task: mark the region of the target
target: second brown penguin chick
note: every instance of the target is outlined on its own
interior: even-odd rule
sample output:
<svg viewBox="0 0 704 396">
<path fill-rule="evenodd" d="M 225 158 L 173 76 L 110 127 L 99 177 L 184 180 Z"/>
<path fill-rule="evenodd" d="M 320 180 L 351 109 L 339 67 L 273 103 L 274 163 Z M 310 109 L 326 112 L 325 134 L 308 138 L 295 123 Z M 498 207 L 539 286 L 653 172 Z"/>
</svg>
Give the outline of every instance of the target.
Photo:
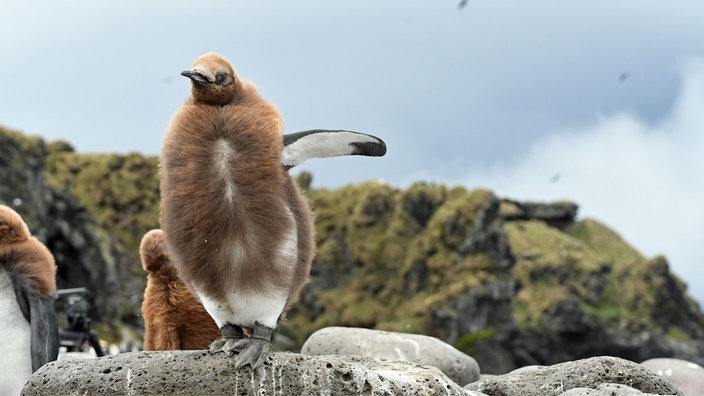
<svg viewBox="0 0 704 396">
<path fill-rule="evenodd" d="M 220 337 L 220 332 L 216 324 L 179 276 L 164 247 L 162 230 L 155 229 L 150 231 L 143 236 L 140 246 L 140 256 L 144 270 L 149 273 L 142 306 L 142 313 L 145 325 L 144 349 L 148 351 L 159 350 L 198 350 L 207 349 L 211 343 Z"/>
<path fill-rule="evenodd" d="M 165 137 L 161 153 L 161 223 L 168 251 L 182 278 L 190 285 L 221 330 L 222 338 L 211 345 L 211 353 L 223 352 L 236 356 L 238 368 L 248 364 L 255 368 L 262 364 L 270 349 L 270 337 L 284 311 L 296 300 L 301 289 L 307 283 L 314 252 L 314 225 L 310 207 L 295 182 L 282 166 L 282 120 L 274 106 L 259 96 L 253 84 L 241 81 L 228 61 L 220 55 L 210 53 L 197 58 L 191 69 L 181 73 L 192 81 L 192 95 L 174 116 Z M 250 337 L 244 337 L 243 328 L 249 330 Z"/>
</svg>

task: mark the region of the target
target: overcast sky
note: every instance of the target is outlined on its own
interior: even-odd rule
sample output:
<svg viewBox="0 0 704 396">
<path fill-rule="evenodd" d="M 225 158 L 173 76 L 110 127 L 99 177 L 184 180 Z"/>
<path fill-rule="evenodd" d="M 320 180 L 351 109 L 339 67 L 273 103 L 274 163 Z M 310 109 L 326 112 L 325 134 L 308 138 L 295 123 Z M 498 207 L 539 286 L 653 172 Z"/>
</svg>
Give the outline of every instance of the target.
<svg viewBox="0 0 704 396">
<path fill-rule="evenodd" d="M 379 178 L 401 188 L 420 180 L 488 188 L 500 195 L 520 200 L 571 200 L 580 204 L 580 217 L 593 217 L 611 226 L 645 255 L 664 254 L 702 305 L 704 296 L 704 184 L 704 2 L 697 0 L 535 0 L 469 0 L 462 10 L 457 0 L 425 1 L 390 0 L 286 1 L 65 1 L 0 0 L 0 68 L 0 124 L 51 140 L 66 139 L 80 152 L 138 152 L 157 155 L 168 120 L 189 93 L 188 81 L 179 75 L 200 54 L 216 50 L 230 59 L 242 78 L 252 80 L 283 114 L 287 131 L 320 128 L 344 128 L 375 134 L 388 142 L 387 157 L 313 160 L 300 168 L 313 172 L 315 187 L 333 187 Z"/>
</svg>

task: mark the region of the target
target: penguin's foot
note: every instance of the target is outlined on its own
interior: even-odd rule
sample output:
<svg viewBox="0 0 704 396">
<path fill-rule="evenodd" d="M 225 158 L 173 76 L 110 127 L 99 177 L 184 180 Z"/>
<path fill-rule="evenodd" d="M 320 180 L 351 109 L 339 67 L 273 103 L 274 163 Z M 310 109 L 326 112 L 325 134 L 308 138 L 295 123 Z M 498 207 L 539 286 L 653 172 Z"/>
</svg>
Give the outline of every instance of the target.
<svg viewBox="0 0 704 396">
<path fill-rule="evenodd" d="M 227 345 L 223 350 L 229 355 L 233 353 L 237 353 L 235 368 L 239 369 L 249 364 L 254 369 L 261 367 L 266 358 L 269 356 L 271 349 L 271 337 L 273 329 L 256 322 L 253 332 L 249 338 L 245 338 L 238 341 L 231 346 Z"/>
<path fill-rule="evenodd" d="M 221 329 L 222 338 L 211 343 L 210 348 L 210 353 L 213 354 L 220 352 L 223 352 L 229 355 L 233 354 L 228 351 L 239 341 L 243 340 L 245 336 L 242 328 L 231 324 L 225 324 Z"/>
</svg>

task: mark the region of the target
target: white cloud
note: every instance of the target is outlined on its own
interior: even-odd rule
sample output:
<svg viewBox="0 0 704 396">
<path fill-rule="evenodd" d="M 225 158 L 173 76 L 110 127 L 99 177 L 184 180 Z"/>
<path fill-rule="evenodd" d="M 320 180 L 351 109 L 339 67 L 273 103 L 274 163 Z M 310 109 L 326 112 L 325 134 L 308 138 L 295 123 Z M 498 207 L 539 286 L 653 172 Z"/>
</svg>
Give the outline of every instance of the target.
<svg viewBox="0 0 704 396">
<path fill-rule="evenodd" d="M 704 256 L 704 172 L 704 58 L 690 59 L 681 69 L 682 86 L 671 110 L 658 123 L 648 124 L 636 115 L 625 113 L 603 116 L 593 125 L 556 131 L 545 138 L 534 142 L 523 157 L 511 163 L 502 162 L 470 173 L 463 184 L 488 187 L 499 195 L 524 200 L 547 200 L 568 199 L 580 204 L 580 217 L 596 218 L 613 228 L 645 255 L 664 254 L 669 260 L 672 270 L 686 281 L 692 295 L 704 306 L 704 273 L 702 260 Z"/>
</svg>

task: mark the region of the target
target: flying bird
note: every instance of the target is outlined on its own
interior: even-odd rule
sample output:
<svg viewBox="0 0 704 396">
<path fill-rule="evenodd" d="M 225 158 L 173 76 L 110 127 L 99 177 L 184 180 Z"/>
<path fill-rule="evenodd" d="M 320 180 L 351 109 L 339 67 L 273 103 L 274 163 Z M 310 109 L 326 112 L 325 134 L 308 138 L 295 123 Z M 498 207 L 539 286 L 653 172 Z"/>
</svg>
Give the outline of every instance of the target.
<svg viewBox="0 0 704 396">
<path fill-rule="evenodd" d="M 281 116 L 273 105 L 261 97 L 252 83 L 240 80 L 229 62 L 219 54 L 209 53 L 196 59 L 191 69 L 180 73 L 191 80 L 191 95 L 173 117 L 163 142 L 160 159 L 162 196 L 160 220 L 167 250 L 180 275 L 191 287 L 221 330 L 221 338 L 210 345 L 210 353 L 222 352 L 235 356 L 237 369 L 247 365 L 256 368 L 262 365 L 270 349 L 271 335 L 284 311 L 294 302 L 303 286 L 308 282 L 310 267 L 315 252 L 313 216 L 308 203 L 282 164 L 283 141 Z"/>
<path fill-rule="evenodd" d="M 55 275 L 56 268 L 53 256 L 41 242 L 30 235 L 29 229 L 20 216 L 8 206 L 0 205 L 0 323 L 0 339 L 4 340 L 0 345 L 0 394 L 19 394 L 22 388 L 33 372 L 45 364 L 57 358 L 59 345 L 57 324 L 53 296 L 56 291 Z"/>
</svg>

